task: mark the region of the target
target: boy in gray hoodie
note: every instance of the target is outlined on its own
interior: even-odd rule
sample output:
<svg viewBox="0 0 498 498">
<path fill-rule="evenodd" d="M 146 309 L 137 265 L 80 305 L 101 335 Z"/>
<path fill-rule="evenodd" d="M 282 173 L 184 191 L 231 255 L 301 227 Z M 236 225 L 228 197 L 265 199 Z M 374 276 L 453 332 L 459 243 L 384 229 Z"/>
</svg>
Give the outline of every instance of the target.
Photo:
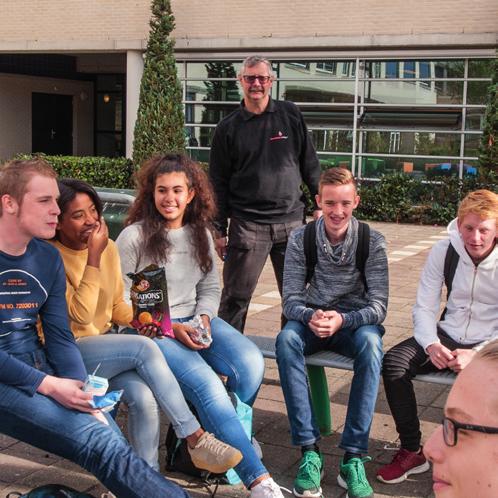
<svg viewBox="0 0 498 498">
<path fill-rule="evenodd" d="M 283 287 L 283 302 L 284 314 L 289 321 L 277 338 L 276 346 L 278 367 L 289 419 L 293 444 L 301 447 L 303 455 L 293 490 L 294 495 L 300 497 L 321 497 L 320 479 L 323 473 L 323 460 L 317 444 L 321 436 L 313 413 L 305 366 L 304 356 L 323 350 L 331 350 L 355 359 L 354 370 L 345 425 L 340 445 L 345 452 L 337 482 L 348 491 L 349 498 L 367 498 L 374 496 L 363 465 L 369 458 L 362 456 L 367 452 L 369 433 L 377 395 L 382 359 L 382 337 L 384 330 L 381 324 L 385 318 L 388 298 L 388 265 L 384 238 L 378 231 L 370 230 L 368 256 L 362 273 L 357 266 L 358 222 L 353 216 L 353 211 L 359 204 L 359 198 L 351 171 L 341 168 L 332 168 L 322 174 L 316 200 L 324 215 L 316 223 L 317 261 L 312 278 L 307 285 L 307 266 L 304 245 L 304 226 L 292 232 L 286 251 Z"/>
</svg>

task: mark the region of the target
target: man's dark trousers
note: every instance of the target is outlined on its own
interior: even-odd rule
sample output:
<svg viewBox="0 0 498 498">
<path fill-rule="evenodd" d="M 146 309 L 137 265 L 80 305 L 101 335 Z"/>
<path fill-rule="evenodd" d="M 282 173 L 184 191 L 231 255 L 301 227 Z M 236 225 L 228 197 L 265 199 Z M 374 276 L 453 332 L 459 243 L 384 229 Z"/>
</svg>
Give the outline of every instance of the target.
<svg viewBox="0 0 498 498">
<path fill-rule="evenodd" d="M 264 224 L 232 218 L 230 222 L 228 234 L 228 246 L 223 271 L 224 287 L 222 293 L 219 313 L 219 317 L 229 323 L 236 329 L 243 333 L 250 301 L 268 256 L 270 256 L 280 294 L 282 294 L 282 286 L 285 252 L 288 238 L 292 230 L 303 225 L 302 220 L 283 223 Z"/>
</svg>

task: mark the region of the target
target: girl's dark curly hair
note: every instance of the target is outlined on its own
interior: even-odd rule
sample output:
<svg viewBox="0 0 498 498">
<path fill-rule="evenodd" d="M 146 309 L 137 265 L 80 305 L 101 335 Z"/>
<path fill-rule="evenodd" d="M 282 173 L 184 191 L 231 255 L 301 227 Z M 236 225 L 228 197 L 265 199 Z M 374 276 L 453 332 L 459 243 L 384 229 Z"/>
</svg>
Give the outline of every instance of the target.
<svg viewBox="0 0 498 498">
<path fill-rule="evenodd" d="M 216 207 L 212 187 L 206 174 L 199 165 L 184 154 L 166 154 L 156 155 L 144 162 L 141 168 L 136 174 L 137 197 L 130 210 L 125 224 L 129 225 L 136 222 L 142 222 L 143 238 L 143 250 L 146 256 L 156 262 L 160 262 L 168 252 L 171 244 L 168 238 L 168 231 L 165 227 L 165 220 L 155 207 L 154 194 L 157 178 L 163 174 L 176 172 L 185 174 L 189 189 L 194 190 L 195 194 L 191 202 L 187 205 L 183 221 L 184 225 L 189 224 L 192 230 L 192 242 L 195 248 L 196 258 L 202 271 L 206 273 L 211 270 L 213 263 L 209 249 L 208 230 L 212 232 L 212 222 L 216 213 Z"/>
</svg>

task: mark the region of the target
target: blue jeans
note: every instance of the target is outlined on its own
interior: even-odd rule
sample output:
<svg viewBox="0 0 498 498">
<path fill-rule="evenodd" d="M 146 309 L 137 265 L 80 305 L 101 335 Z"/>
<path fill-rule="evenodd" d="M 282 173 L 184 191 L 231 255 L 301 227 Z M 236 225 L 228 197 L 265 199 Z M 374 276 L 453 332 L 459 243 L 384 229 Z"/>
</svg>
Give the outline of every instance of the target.
<svg viewBox="0 0 498 498">
<path fill-rule="evenodd" d="M 251 405 L 256 398 L 264 373 L 264 361 L 260 351 L 253 343 L 220 318 L 214 318 L 211 322 L 211 330 L 213 341 L 209 348 L 199 351 L 191 350 L 175 339 L 154 339 L 159 346 L 178 381 L 185 396 L 195 407 L 204 428 L 221 440 L 240 450 L 244 459 L 234 468 L 247 487 L 257 478 L 268 473 L 246 435 L 227 393 L 227 389 L 236 393 L 243 402 Z M 227 388 L 224 386 L 217 373 L 228 377 Z M 190 317 L 173 321 L 187 321 Z"/>
<path fill-rule="evenodd" d="M 112 421 L 110 426 L 105 425 L 89 414 L 65 408 L 50 397 L 35 393 L 32 397 L 12 386 L 0 383 L 0 432 L 42 449 L 73 461 L 93 474 L 112 492 L 120 498 L 140 498 L 166 496 L 176 498 L 184 498 L 189 496 L 186 492 L 154 470 L 135 454 Z M 15 356 L 22 361 L 46 372 L 51 372 L 42 349 L 33 352 Z"/>
<path fill-rule="evenodd" d="M 108 378 L 111 390 L 124 389 L 123 400 L 128 406 L 128 429 L 130 441 L 137 454 L 156 470 L 159 470 L 158 451 L 160 432 L 160 419 L 158 411 L 158 404 L 171 422 L 178 437 L 183 438 L 195 432 L 200 426 L 188 406 L 176 379 L 167 364 L 161 351 L 149 338 L 134 335 L 116 334 L 105 334 L 105 335 L 85 337 L 76 340 L 88 372 L 93 372 L 100 363 L 97 375 Z"/>
<path fill-rule="evenodd" d="M 305 365 L 305 356 L 323 350 L 331 350 L 354 359 L 354 372 L 351 386 L 345 425 L 341 440 L 340 447 L 346 451 L 361 453 L 366 453 L 368 449 L 368 438 L 376 401 L 383 355 L 382 344 L 383 326 L 367 325 L 354 330 L 342 329 L 327 339 L 320 339 L 305 325 L 296 321 L 289 321 L 277 337 L 276 346 L 277 363 L 291 428 L 292 444 L 300 446 L 310 445 L 319 440 L 320 434 L 313 413 Z"/>
</svg>

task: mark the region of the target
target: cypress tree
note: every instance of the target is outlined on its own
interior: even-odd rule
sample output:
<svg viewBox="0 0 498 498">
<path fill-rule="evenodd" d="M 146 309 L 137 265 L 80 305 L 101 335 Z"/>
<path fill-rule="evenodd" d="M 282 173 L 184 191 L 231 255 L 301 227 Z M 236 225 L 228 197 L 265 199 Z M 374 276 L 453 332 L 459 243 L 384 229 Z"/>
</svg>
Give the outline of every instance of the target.
<svg viewBox="0 0 498 498">
<path fill-rule="evenodd" d="M 150 32 L 145 57 L 144 70 L 141 82 L 139 105 L 134 133 L 133 163 L 137 167 L 146 159 L 156 153 L 175 152 L 183 152 L 185 148 L 184 123 L 184 117 L 182 105 L 182 91 L 177 74 L 174 55 L 174 40 L 169 36 L 174 27 L 174 18 L 171 8 L 170 0 L 153 0 L 151 8 Z"/>
<path fill-rule="evenodd" d="M 491 171 L 498 172 L 498 61 L 495 60 L 493 66 L 492 83 L 488 89 L 487 100 L 487 106 L 484 119 L 483 128 L 483 133 L 479 150 L 479 160 L 480 172 Z"/>
</svg>

